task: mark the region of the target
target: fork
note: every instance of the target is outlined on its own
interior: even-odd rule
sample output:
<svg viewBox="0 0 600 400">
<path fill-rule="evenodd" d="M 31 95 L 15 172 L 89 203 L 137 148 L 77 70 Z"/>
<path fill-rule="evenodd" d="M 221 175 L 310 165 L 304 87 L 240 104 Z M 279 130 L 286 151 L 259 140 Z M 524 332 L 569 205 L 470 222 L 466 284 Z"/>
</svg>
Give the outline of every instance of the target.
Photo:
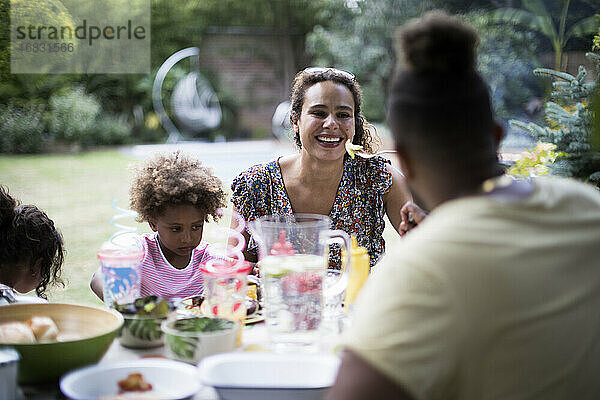
<svg viewBox="0 0 600 400">
<path fill-rule="evenodd" d="M 375 153 L 368 153 L 354 150 L 354 154 L 359 156 L 362 158 L 368 159 L 384 154 L 391 153 L 395 153 L 398 151 L 394 150 L 382 150 Z"/>
<path fill-rule="evenodd" d="M 394 150 L 382 150 L 375 153 L 368 153 L 354 150 L 354 154 L 360 157 L 365 159 L 369 159 L 382 154 L 395 153 L 398 151 Z M 404 175 L 402 171 L 398 168 L 391 164 L 390 165 L 391 167 L 403 177 L 404 177 Z"/>
</svg>

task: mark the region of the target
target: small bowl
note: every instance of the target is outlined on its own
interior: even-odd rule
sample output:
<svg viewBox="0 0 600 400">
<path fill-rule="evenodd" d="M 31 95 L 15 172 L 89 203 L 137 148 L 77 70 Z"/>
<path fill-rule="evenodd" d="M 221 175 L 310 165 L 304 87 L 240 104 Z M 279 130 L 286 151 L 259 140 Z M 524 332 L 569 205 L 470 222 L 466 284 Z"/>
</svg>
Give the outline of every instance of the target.
<svg viewBox="0 0 600 400">
<path fill-rule="evenodd" d="M 234 352 L 226 354 L 219 354 L 205 358 L 198 366 L 201 384 L 215 388 L 221 399 L 234 400 L 273 400 L 277 399 L 296 400 L 320 400 L 324 398 L 326 390 L 332 386 L 335 381 L 340 361 L 336 356 L 327 354 L 306 354 L 242 353 Z"/>
<path fill-rule="evenodd" d="M 121 345 L 126 347 L 140 349 L 158 347 L 164 345 L 164 336 L 161 327 L 162 322 L 166 320 L 167 316 L 158 317 L 156 316 L 143 316 L 123 314 L 124 320 L 123 326 L 119 334 L 118 339 Z"/>
<path fill-rule="evenodd" d="M 116 305 L 116 310 L 120 312 L 124 318 L 124 323 L 122 328 L 119 333 L 118 337 L 120 344 L 126 347 L 140 349 L 158 347 L 164 345 L 163 333 L 161 329 L 162 322 L 165 321 L 170 313 L 175 310 L 178 304 L 174 302 L 157 296 L 153 295 L 137 298 L 134 302 Z"/>
<path fill-rule="evenodd" d="M 180 361 L 186 362 L 192 364 L 196 364 L 205 356 L 226 352 L 233 351 L 235 347 L 236 337 L 238 326 L 235 322 L 226 319 L 202 317 L 188 317 L 190 318 L 172 319 L 167 320 L 162 323 L 161 328 L 164 333 L 166 347 L 168 357 Z M 214 327 L 215 324 L 219 325 L 218 330 L 205 331 L 201 330 L 203 326 L 210 325 Z"/>
<path fill-rule="evenodd" d="M 106 352 L 123 324 L 123 316 L 116 311 L 102 308 L 69 304 L 49 303 L 51 304 L 15 304 L 2 306 L 0 312 L 0 323 L 13 322 L 18 321 L 23 322 L 34 316 L 44 316 L 52 318 L 62 335 L 72 337 L 72 340 L 57 342 L 18 344 L 20 343 L 0 343 L 0 346 L 8 345 L 16 350 L 21 356 L 18 368 L 18 379 L 20 384 L 36 384 L 57 382 L 60 376 L 73 369 L 98 362 Z"/>
</svg>

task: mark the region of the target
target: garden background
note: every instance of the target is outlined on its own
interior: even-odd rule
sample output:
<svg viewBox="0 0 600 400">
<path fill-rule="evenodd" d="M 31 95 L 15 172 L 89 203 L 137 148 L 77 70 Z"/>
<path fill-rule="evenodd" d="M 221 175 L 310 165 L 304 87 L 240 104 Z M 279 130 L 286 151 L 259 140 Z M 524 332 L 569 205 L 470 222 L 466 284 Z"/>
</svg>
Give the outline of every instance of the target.
<svg viewBox="0 0 600 400">
<path fill-rule="evenodd" d="M 227 187 L 235 174 L 255 162 L 265 161 L 294 150 L 291 142 L 273 134 L 272 117 L 277 105 L 287 98 L 294 73 L 310 65 L 331 66 L 354 72 L 364 91 L 363 110 L 368 120 L 376 123 L 387 147 L 392 144 L 385 128 L 386 92 L 395 71 L 394 30 L 406 21 L 430 9 L 439 8 L 460 15 L 473 24 L 481 35 L 479 69 L 490 85 L 496 116 L 510 132 L 501 149 L 506 160 L 512 162 L 514 175 L 554 173 L 572 176 L 597 185 L 600 180 L 600 144 L 594 141 L 593 99 L 598 91 L 598 48 L 600 44 L 599 22 L 595 16 L 600 10 L 596 0 L 242 0 L 151 0 L 151 74 L 74 74 L 51 75 L 10 73 L 10 0 L 0 0 L 0 183 L 23 202 L 35 204 L 46 211 L 64 235 L 67 251 L 63 277 L 67 286 L 50 289 L 49 300 L 99 304 L 88 288 L 89 278 L 98 265 L 95 252 L 116 229 L 107 222 L 117 211 L 110 204 L 116 198 L 120 207 L 128 207 L 129 166 L 152 153 L 178 147 L 195 154 L 214 168 Z M 223 117 L 218 127 L 197 132 L 184 132 L 185 141 L 175 145 L 162 145 L 168 137 L 153 109 L 151 93 L 157 70 L 171 54 L 189 46 L 200 50 L 200 70 L 218 97 Z M 170 117 L 169 96 L 179 79 L 188 73 L 187 63 L 180 63 L 168 74 L 163 86 L 163 94 Z M 209 241 L 221 240 L 215 224 L 208 224 L 204 237 Z M 400 239 L 388 226 L 384 235 L 389 247 Z M 41 7 L 48 2 L 11 0 Z M 543 67 L 571 74 L 563 75 L 547 70 L 532 71 Z M 146 231 L 146 227 L 131 220 L 125 222 Z M 539 139 L 549 145 L 534 146 Z"/>
</svg>

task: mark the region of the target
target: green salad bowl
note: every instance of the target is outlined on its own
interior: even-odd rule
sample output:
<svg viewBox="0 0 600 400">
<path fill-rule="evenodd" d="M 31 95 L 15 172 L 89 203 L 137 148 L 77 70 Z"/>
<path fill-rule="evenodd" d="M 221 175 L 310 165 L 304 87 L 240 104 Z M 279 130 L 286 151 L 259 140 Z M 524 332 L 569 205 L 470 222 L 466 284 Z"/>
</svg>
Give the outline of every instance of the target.
<svg viewBox="0 0 600 400">
<path fill-rule="evenodd" d="M 107 351 L 123 324 L 123 318 L 121 314 L 113 310 L 81 305 L 51 303 L 49 304 L 15 304 L 0 306 L 0 324 L 12 322 L 24 322 L 34 316 L 51 317 L 58 329 L 60 341 L 55 341 L 40 343 L 0 343 L 0 347 L 7 347 L 14 348 L 20 355 L 18 374 L 18 383 L 27 385 L 57 382 L 62 375 L 71 370 L 87 365 L 97 363 Z"/>
<path fill-rule="evenodd" d="M 164 321 L 161 326 L 165 336 L 165 340 L 167 355 L 172 359 L 192 364 L 196 364 L 203 358 L 209 355 L 220 353 L 234 351 L 237 337 L 238 324 L 230 320 L 218 318 L 198 317 L 188 317 L 190 318 L 172 319 Z"/>
<path fill-rule="evenodd" d="M 124 320 L 123 326 L 118 336 L 118 339 L 121 345 L 126 347 L 140 349 L 158 347 L 164 345 L 163 333 L 161 329 L 161 323 L 167 319 L 167 316 L 147 316 L 129 315 L 123 314 Z"/>
</svg>

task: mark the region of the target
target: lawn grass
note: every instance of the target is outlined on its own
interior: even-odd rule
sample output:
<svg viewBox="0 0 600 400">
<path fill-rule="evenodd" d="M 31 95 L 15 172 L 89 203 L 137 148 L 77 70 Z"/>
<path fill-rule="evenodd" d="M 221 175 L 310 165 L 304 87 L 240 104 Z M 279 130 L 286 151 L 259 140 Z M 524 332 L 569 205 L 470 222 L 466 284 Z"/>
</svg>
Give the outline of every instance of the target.
<svg viewBox="0 0 600 400">
<path fill-rule="evenodd" d="M 116 149 L 69 154 L 36 155 L 22 156 L 0 156 L 0 184 L 7 186 L 11 194 L 26 204 L 34 204 L 45 211 L 63 234 L 67 251 L 63 272 L 64 287 L 51 287 L 47 292 L 50 301 L 95 305 L 103 304 L 89 289 L 90 278 L 99 265 L 96 255 L 99 247 L 117 230 L 109 224 L 110 218 L 118 212 L 111 207 L 112 199 L 119 199 L 118 205 L 128 209 L 128 191 L 131 175 L 130 166 L 139 162 Z M 210 222 L 204 228 L 204 239 L 211 243 L 222 241 L 218 226 L 228 226 L 228 219 L 224 218 L 218 223 Z M 388 222 L 384 234 L 388 246 L 393 246 L 400 238 Z M 148 231 L 147 225 L 130 220 L 120 220 L 123 224 L 137 227 L 140 232 Z M 230 186 L 225 182 L 225 189 Z"/>
<path fill-rule="evenodd" d="M 75 154 L 16 156 L 0 156 L 0 184 L 7 186 L 11 194 L 26 204 L 34 204 L 45 211 L 63 234 L 67 251 L 63 272 L 64 287 L 52 287 L 47 292 L 50 301 L 101 305 L 101 301 L 89 290 L 89 282 L 92 274 L 99 266 L 96 254 L 101 245 L 116 229 L 109 224 L 110 218 L 117 213 L 111 206 L 112 199 L 119 199 L 118 205 L 128 209 L 128 189 L 131 177 L 130 166 L 137 161 L 122 154 L 117 150 L 104 150 Z M 215 235 L 215 223 L 209 223 L 205 230 L 205 238 L 210 241 Z M 141 231 L 148 231 L 147 225 L 137 223 L 133 219 L 120 221 L 126 225 L 136 226 Z"/>
</svg>

